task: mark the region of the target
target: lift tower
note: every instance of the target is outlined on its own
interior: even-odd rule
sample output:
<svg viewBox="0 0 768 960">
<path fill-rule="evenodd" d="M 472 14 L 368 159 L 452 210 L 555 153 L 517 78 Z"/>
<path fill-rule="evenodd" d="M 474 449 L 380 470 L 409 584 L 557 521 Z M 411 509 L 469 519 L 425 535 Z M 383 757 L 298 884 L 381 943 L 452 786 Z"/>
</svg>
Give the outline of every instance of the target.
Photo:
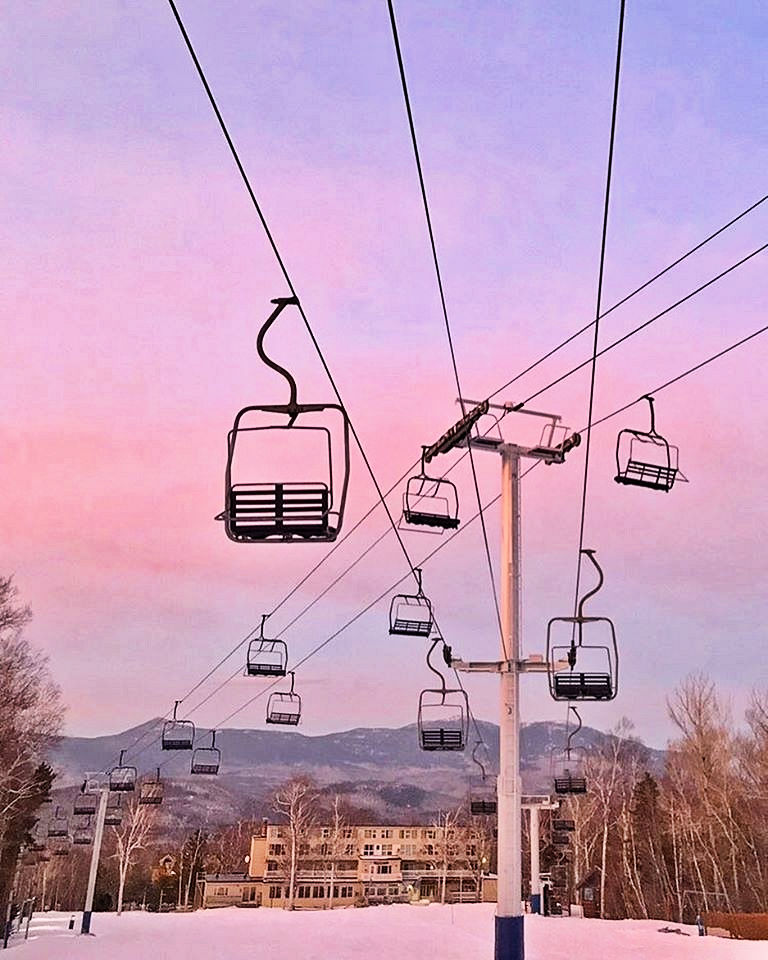
<svg viewBox="0 0 768 960">
<path fill-rule="evenodd" d="M 523 408 L 519 405 L 462 400 L 464 409 L 473 408 L 439 440 L 425 451 L 425 461 L 461 445 L 491 452 L 501 456 L 501 566 L 500 570 L 501 660 L 491 662 L 477 662 L 452 659 L 451 665 L 460 671 L 498 673 L 500 680 L 500 744 L 498 790 L 498 894 L 495 924 L 495 960 L 524 960 L 521 845 L 522 821 L 520 763 L 519 677 L 523 673 L 547 673 L 550 667 L 543 657 L 521 658 L 521 584 L 520 489 L 521 461 L 525 458 L 543 461 L 548 464 L 562 464 L 569 450 L 581 443 L 579 434 L 570 435 L 559 416 Z M 528 445 L 505 442 L 498 427 L 481 434 L 477 423 L 488 413 L 498 421 L 509 413 L 542 418 L 545 422 L 539 443 Z"/>
</svg>

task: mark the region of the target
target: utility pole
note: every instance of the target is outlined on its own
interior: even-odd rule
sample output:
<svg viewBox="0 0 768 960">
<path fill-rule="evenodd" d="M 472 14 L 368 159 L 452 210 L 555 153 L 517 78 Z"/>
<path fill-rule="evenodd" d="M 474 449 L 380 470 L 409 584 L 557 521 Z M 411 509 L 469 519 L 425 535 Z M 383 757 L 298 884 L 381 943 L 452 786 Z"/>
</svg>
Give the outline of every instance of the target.
<svg viewBox="0 0 768 960">
<path fill-rule="evenodd" d="M 89 877 L 82 919 L 81 934 L 90 934 L 90 928 L 94 896 L 104 828 L 109 791 L 108 785 L 99 790 L 99 802 L 97 810 Z"/>
<path fill-rule="evenodd" d="M 495 923 L 495 960 L 524 960 L 524 919 L 522 899 L 522 808 L 521 801 L 519 681 L 520 673 L 547 673 L 551 667 L 540 655 L 521 659 L 521 615 L 522 605 L 520 467 L 522 458 L 532 458 L 550 464 L 564 462 L 566 453 L 581 442 L 579 434 L 568 435 L 568 430 L 560 424 L 560 416 L 520 408 L 516 405 L 464 400 L 465 408 L 473 403 L 474 408 L 425 453 L 425 460 L 458 446 L 471 446 L 501 455 L 501 557 L 500 580 L 501 660 L 494 662 L 475 662 L 452 659 L 452 667 L 467 672 L 487 672 L 500 674 L 500 742 L 497 808 L 498 842 L 498 890 Z M 495 433 L 479 434 L 478 421 L 492 410 L 504 411 L 501 415 L 518 414 L 543 418 L 546 423 L 539 443 L 527 446 L 504 442 L 497 424 Z"/>
</svg>

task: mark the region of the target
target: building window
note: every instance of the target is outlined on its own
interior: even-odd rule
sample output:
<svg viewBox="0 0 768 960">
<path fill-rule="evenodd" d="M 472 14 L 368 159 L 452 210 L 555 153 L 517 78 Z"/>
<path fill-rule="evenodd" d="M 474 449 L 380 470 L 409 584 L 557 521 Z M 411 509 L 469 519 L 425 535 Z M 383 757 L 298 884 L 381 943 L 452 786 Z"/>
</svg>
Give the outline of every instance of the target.
<svg viewBox="0 0 768 960">
<path fill-rule="evenodd" d="M 215 892 L 216 897 L 217 896 L 227 896 L 228 894 L 228 888 L 224 887 L 218 887 Z"/>
<path fill-rule="evenodd" d="M 353 897 L 353 887 L 350 885 L 343 885 L 341 886 L 334 886 L 334 897 L 341 899 L 345 899 Z"/>
<path fill-rule="evenodd" d="M 321 837 L 324 838 L 329 838 L 331 833 L 330 828 L 326 827 L 324 827 L 321 831 Z"/>
<path fill-rule="evenodd" d="M 426 839 L 435 839 L 436 835 L 436 830 L 432 828 L 428 828 L 423 830 L 423 837 Z"/>
<path fill-rule="evenodd" d="M 312 894 L 312 887 L 309 885 L 305 885 L 303 884 L 298 886 L 296 895 L 298 899 L 307 899 L 311 898 Z"/>
<path fill-rule="evenodd" d="M 342 837 L 349 839 L 354 836 L 354 832 L 353 828 L 344 828 L 342 831 Z"/>
<path fill-rule="evenodd" d="M 381 851 L 382 855 L 392 855 L 393 850 L 393 846 L 390 842 L 389 844 L 381 844 Z"/>
<path fill-rule="evenodd" d="M 277 872 L 279 866 L 277 862 L 271 860 L 267 862 L 267 872 Z"/>
<path fill-rule="evenodd" d="M 435 856 L 435 846 L 430 843 L 425 845 L 425 852 L 427 856 Z"/>
<path fill-rule="evenodd" d="M 269 845 L 268 852 L 269 856 L 282 856 L 285 851 L 285 846 L 281 843 L 271 843 Z"/>
<path fill-rule="evenodd" d="M 312 897 L 316 899 L 323 898 L 325 895 L 325 888 L 320 885 L 315 885 L 312 889 Z"/>
<path fill-rule="evenodd" d="M 375 872 L 380 875 L 392 873 L 392 864 L 388 863 L 384 863 L 382 864 L 377 864 Z"/>
<path fill-rule="evenodd" d="M 374 856 L 374 844 L 364 844 L 363 849 L 363 856 Z"/>
<path fill-rule="evenodd" d="M 363 833 L 364 838 L 371 839 L 376 837 L 376 831 L 371 829 L 365 829 Z"/>
<path fill-rule="evenodd" d="M 387 839 L 392 837 L 392 830 L 390 829 L 383 829 L 381 832 L 381 836 L 383 839 Z"/>
<path fill-rule="evenodd" d="M 346 844 L 344 851 L 344 856 L 349 857 L 354 856 L 356 852 L 356 844 Z"/>
<path fill-rule="evenodd" d="M 280 899 L 282 896 L 282 890 L 281 886 L 270 886 L 269 891 L 269 895 L 270 899 Z"/>
</svg>

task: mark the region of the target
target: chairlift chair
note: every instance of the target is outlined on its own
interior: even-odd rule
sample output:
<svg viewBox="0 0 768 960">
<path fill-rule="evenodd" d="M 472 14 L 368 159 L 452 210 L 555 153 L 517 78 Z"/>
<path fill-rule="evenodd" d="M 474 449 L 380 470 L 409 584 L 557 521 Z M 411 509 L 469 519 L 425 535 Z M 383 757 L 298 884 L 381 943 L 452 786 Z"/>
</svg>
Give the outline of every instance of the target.
<svg viewBox="0 0 768 960">
<path fill-rule="evenodd" d="M 618 691 L 618 648 L 614 624 L 609 618 L 584 615 L 584 603 L 598 592 L 604 581 L 603 573 L 591 549 L 584 549 L 580 552 L 588 557 L 598 572 L 599 578 L 598 584 L 581 598 L 576 616 L 552 618 L 549 622 L 547 632 L 547 656 L 549 689 L 551 697 L 558 701 L 608 701 L 614 699 Z M 599 630 L 603 643 L 585 643 L 585 635 L 593 637 Z M 570 640 L 559 640 L 558 635 L 563 635 L 562 625 L 567 625 Z M 578 669 L 580 662 L 583 669 Z"/>
<path fill-rule="evenodd" d="M 427 448 L 423 447 L 421 472 L 409 478 L 403 497 L 403 519 L 407 524 L 434 528 L 441 533 L 447 529 L 457 529 L 460 523 L 458 513 L 459 509 L 457 488 L 452 482 L 444 478 L 436 478 L 428 476 L 425 469 L 425 453 Z"/>
<path fill-rule="evenodd" d="M 676 481 L 688 482 L 679 470 L 679 450 L 656 431 L 655 421 L 654 400 L 649 394 L 640 399 L 648 400 L 650 410 L 650 429 L 646 431 L 627 429 L 620 431 L 617 438 L 616 455 L 617 472 L 614 480 L 621 484 L 638 486 L 660 491 L 669 492 Z"/>
<path fill-rule="evenodd" d="M 572 819 L 552 819 L 552 830 L 559 833 L 572 832 L 575 830 L 575 821 Z"/>
<path fill-rule="evenodd" d="M 446 685 L 445 678 L 432 664 L 430 658 L 438 642 L 443 643 L 442 638 L 437 637 L 433 642 L 427 655 L 427 666 L 439 677 L 441 684 L 440 688 L 423 690 L 419 698 L 417 724 L 421 749 L 427 751 L 464 751 L 467 741 L 469 722 L 469 704 L 466 692 L 462 689 L 449 689 Z"/>
<path fill-rule="evenodd" d="M 72 833 L 72 844 L 82 846 L 92 844 L 92 828 L 90 816 L 83 822 L 75 824 Z"/>
<path fill-rule="evenodd" d="M 162 750 L 193 750 L 195 731 L 194 723 L 190 720 L 177 719 L 177 710 L 181 701 L 175 701 L 172 719 L 166 720 L 163 726 L 161 744 Z"/>
<path fill-rule="evenodd" d="M 566 832 L 566 833 L 553 832 L 551 837 L 551 841 L 553 845 L 560 846 L 570 846 L 570 834 Z"/>
<path fill-rule="evenodd" d="M 295 726 L 299 724 L 302 710 L 301 697 L 294 691 L 295 681 L 295 673 L 290 671 L 291 687 L 289 692 L 277 691 L 270 694 L 267 705 L 266 716 L 266 723 L 270 724 Z"/>
<path fill-rule="evenodd" d="M 98 799 L 94 794 L 82 792 L 75 797 L 73 804 L 73 814 L 76 816 L 90 816 L 95 815 L 97 807 Z M 81 790 L 85 790 L 85 782 L 81 788 Z"/>
<path fill-rule="evenodd" d="M 109 799 L 105 813 L 104 825 L 108 826 L 121 826 L 123 810 L 121 802 L 121 797 L 118 793 L 118 796 Z"/>
<path fill-rule="evenodd" d="M 57 806 L 54 817 L 49 821 L 47 829 L 47 836 L 50 838 L 64 838 L 68 836 L 69 828 L 67 817 L 62 812 L 61 808 Z"/>
<path fill-rule="evenodd" d="M 53 852 L 53 857 L 67 857 L 70 855 L 70 851 L 69 846 L 63 843 L 59 843 L 54 847 Z"/>
<path fill-rule="evenodd" d="M 137 770 L 135 766 L 123 764 L 123 758 L 125 751 L 121 749 L 120 754 L 119 763 L 110 771 L 109 778 L 109 790 L 112 792 L 131 792 L 135 790 L 137 778 Z"/>
<path fill-rule="evenodd" d="M 224 521 L 227 537 L 240 543 L 289 542 L 333 542 L 342 528 L 350 471 L 349 422 L 345 409 L 338 403 L 298 404 L 296 382 L 289 372 L 269 358 L 264 351 L 263 342 L 265 335 L 283 309 L 289 305 L 299 306 L 297 297 L 274 298 L 275 309 L 259 331 L 256 348 L 262 361 L 286 379 L 291 396 L 287 404 L 250 405 L 238 411 L 228 438 L 228 454 L 225 479 L 225 510 L 215 518 Z M 236 462 L 238 445 L 250 439 L 268 438 L 275 443 L 289 435 L 293 438 L 300 438 L 309 449 L 313 440 L 320 437 L 325 451 L 325 462 L 321 470 L 317 465 L 307 480 L 277 480 L 273 477 L 240 477 Z M 334 455 L 337 442 L 342 446 L 342 476 L 338 479 L 334 477 Z"/>
<path fill-rule="evenodd" d="M 470 815 L 475 816 L 491 816 L 497 814 L 497 795 L 495 778 L 487 777 L 485 767 L 477 756 L 478 748 L 482 745 L 479 740 L 473 749 L 472 760 L 480 769 L 480 775 L 470 776 Z"/>
<path fill-rule="evenodd" d="M 211 747 L 196 747 L 192 756 L 190 772 L 197 775 L 217 775 L 219 771 L 221 759 L 221 754 L 219 749 L 215 745 L 215 740 L 216 730 L 211 730 Z"/>
<path fill-rule="evenodd" d="M 259 631 L 259 636 L 250 641 L 247 654 L 246 669 L 247 676 L 282 677 L 286 675 L 287 668 L 288 652 L 286 643 L 280 639 L 271 639 L 264 637 L 264 627 L 268 614 L 263 614 Z"/>
<path fill-rule="evenodd" d="M 160 777 L 160 770 L 158 766 L 155 779 L 145 780 L 140 784 L 139 797 L 138 801 L 140 805 L 158 805 L 162 803 L 164 795 L 164 785 Z"/>
<path fill-rule="evenodd" d="M 414 571 L 418 584 L 418 590 L 415 595 L 403 594 L 398 594 L 393 597 L 390 607 L 389 631 L 390 635 L 429 637 L 434 623 L 432 604 L 422 591 L 422 572 L 417 567 Z"/>
<path fill-rule="evenodd" d="M 582 721 L 577 708 L 572 705 L 568 708 L 569 719 L 572 712 L 576 718 L 578 725 L 568 733 L 564 754 L 554 778 L 554 792 L 559 795 L 579 795 L 587 793 L 587 780 L 583 773 L 581 760 L 576 756 L 572 743 L 582 727 Z"/>
</svg>

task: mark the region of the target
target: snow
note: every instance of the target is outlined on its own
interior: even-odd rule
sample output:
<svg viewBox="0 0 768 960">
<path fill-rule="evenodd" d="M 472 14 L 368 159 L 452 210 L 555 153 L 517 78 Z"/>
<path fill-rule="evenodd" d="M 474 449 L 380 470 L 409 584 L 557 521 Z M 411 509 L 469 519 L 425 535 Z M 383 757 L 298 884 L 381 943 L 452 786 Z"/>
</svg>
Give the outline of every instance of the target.
<svg viewBox="0 0 768 960">
<path fill-rule="evenodd" d="M 404 957 L 432 960 L 490 960 L 493 956 L 493 904 L 433 906 L 398 905 L 328 911 L 289 912 L 282 910 L 229 908 L 182 914 L 125 913 L 121 918 L 111 914 L 93 914 L 92 937 L 75 936 L 66 928 L 71 914 L 47 914 L 33 919 L 28 942 L 14 938 L 17 960 L 239 960 L 294 960 L 350 960 Z M 701 960 L 766 960 L 766 943 L 698 937 L 694 928 L 658 921 L 610 921 L 526 916 L 526 960 L 684 960 L 695 957 Z M 690 936 L 660 933 L 664 926 L 682 930 Z"/>
</svg>

